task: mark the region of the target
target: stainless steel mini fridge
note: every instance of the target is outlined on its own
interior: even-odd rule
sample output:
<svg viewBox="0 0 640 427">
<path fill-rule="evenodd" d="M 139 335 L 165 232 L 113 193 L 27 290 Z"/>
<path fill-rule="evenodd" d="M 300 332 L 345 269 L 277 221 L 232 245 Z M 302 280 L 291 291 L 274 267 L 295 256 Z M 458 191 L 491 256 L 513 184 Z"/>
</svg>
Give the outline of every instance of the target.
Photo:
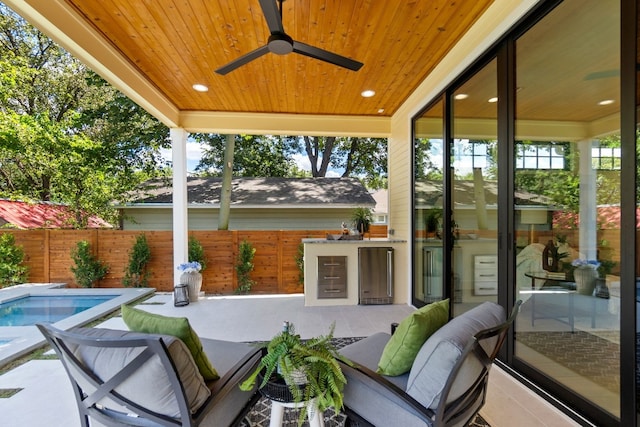
<svg viewBox="0 0 640 427">
<path fill-rule="evenodd" d="M 360 304 L 393 304 L 393 248 L 389 247 L 361 247 L 358 249 L 359 301 Z"/>
</svg>

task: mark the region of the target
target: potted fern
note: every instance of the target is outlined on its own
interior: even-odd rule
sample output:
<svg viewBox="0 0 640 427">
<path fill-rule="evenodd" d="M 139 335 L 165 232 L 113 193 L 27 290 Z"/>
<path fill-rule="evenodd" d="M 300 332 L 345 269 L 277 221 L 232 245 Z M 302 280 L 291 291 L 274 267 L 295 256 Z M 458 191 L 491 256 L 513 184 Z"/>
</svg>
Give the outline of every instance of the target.
<svg viewBox="0 0 640 427">
<path fill-rule="evenodd" d="M 340 354 L 332 343 L 334 325 L 332 325 L 329 334 L 304 341 L 295 333 L 293 324 L 285 321 L 282 332 L 263 345 L 265 349 L 260 363 L 256 369 L 240 386 L 243 391 L 252 391 L 257 381 L 261 393 L 272 400 L 300 403 L 313 401 L 315 408 L 321 412 L 332 406 L 338 412 L 343 406 L 343 388 L 347 381 L 339 365 L 338 360 L 351 365 L 350 361 Z M 299 425 L 307 414 L 307 405 L 301 405 Z"/>
<path fill-rule="evenodd" d="M 351 220 L 352 220 L 354 226 L 358 232 L 362 236 L 369 231 L 370 225 L 373 221 L 373 214 L 370 208 L 362 207 L 356 207 L 352 212 Z"/>
</svg>

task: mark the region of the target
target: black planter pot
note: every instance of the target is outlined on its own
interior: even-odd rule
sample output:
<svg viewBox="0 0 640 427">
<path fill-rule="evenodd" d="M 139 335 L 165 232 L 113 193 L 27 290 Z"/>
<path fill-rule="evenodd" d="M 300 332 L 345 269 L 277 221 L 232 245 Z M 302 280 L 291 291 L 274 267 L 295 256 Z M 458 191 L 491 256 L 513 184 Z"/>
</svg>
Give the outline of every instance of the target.
<svg viewBox="0 0 640 427">
<path fill-rule="evenodd" d="M 260 393 L 265 397 L 271 400 L 286 403 L 294 402 L 295 400 L 288 386 L 282 377 L 276 376 L 272 376 L 264 387 L 259 389 Z M 261 375 L 258 376 L 258 384 L 262 383 L 264 377 Z M 304 385 L 297 385 L 303 395 L 304 393 Z"/>
<path fill-rule="evenodd" d="M 595 292 L 595 296 L 601 298 L 605 299 L 609 299 L 610 297 L 610 293 L 608 288 L 606 284 L 606 279 L 597 278 L 596 281 Z"/>
</svg>

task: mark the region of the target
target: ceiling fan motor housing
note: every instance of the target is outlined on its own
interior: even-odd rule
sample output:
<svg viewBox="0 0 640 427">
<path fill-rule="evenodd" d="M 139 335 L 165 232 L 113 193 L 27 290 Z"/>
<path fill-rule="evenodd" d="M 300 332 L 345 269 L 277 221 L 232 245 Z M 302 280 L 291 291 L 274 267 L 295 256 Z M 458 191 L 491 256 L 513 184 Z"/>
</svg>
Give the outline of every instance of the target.
<svg viewBox="0 0 640 427">
<path fill-rule="evenodd" d="M 280 55 L 284 55 L 293 52 L 293 39 L 289 36 L 283 33 L 272 33 L 268 40 L 268 50 L 272 53 Z"/>
</svg>

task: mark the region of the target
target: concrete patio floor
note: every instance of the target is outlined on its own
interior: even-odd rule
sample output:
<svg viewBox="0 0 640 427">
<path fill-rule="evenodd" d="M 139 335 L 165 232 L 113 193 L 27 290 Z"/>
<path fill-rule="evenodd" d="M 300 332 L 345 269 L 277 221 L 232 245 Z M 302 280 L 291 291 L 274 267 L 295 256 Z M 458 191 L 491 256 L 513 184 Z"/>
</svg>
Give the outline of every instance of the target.
<svg viewBox="0 0 640 427">
<path fill-rule="evenodd" d="M 388 330 L 390 323 L 400 321 L 414 308 L 404 305 L 305 307 L 303 295 L 207 297 L 183 307 L 173 307 L 172 294 L 157 294 L 136 307 L 158 314 L 187 317 L 197 333 L 203 337 L 236 341 L 259 341 L 268 340 L 281 329 L 282 322 L 286 320 L 293 322 L 297 332 L 304 338 L 328 333 L 331 324 L 335 321 L 335 337 L 354 337 L 367 336 L 375 332 Z M 0 376 L 0 389 L 18 388 L 23 389 L 9 398 L 0 398 L 1 425 L 7 427 L 74 427 L 80 425 L 70 384 L 59 361 L 55 360 L 32 360 Z M 499 369 L 494 367 L 491 374 L 488 399 L 481 413 L 492 427 L 513 427 L 515 419 L 520 427 L 538 426 L 561 427 L 578 425 Z M 114 317 L 97 326 L 116 329 L 127 329 L 120 317 Z"/>
</svg>

